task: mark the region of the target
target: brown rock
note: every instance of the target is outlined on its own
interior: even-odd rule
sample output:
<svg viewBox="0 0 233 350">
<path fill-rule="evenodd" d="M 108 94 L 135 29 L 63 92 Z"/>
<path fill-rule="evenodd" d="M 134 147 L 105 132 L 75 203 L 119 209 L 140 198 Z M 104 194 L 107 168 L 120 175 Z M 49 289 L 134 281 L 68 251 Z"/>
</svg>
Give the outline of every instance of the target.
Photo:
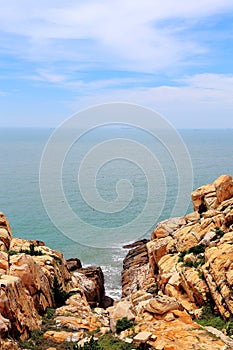
<svg viewBox="0 0 233 350">
<path fill-rule="evenodd" d="M 156 274 L 157 274 L 158 267 L 158 263 L 161 257 L 162 257 L 168 253 L 167 249 L 168 243 L 173 239 L 169 236 L 164 238 L 154 240 L 147 243 L 147 247 L 149 259 L 150 266 L 152 267 L 152 271 Z"/>
<path fill-rule="evenodd" d="M 5 215 L 1 212 L 0 213 L 0 226 L 1 228 L 5 228 L 8 232 L 11 238 L 12 238 L 12 234 L 10 226 L 8 220 Z"/>
<path fill-rule="evenodd" d="M 200 214 L 208 210 L 209 209 L 215 209 L 219 203 L 217 202 L 216 189 L 214 185 L 212 184 L 207 184 L 209 185 L 202 186 L 197 189 L 191 193 L 194 211 L 196 211 L 200 213 Z M 208 201 L 204 200 L 209 197 Z M 211 202 L 210 200 L 211 197 Z"/>
<path fill-rule="evenodd" d="M 32 298 L 26 293 L 20 278 L 13 276 L 6 275 L 2 275 L 0 279 L 0 312 L 4 318 L 8 318 L 11 323 L 11 332 L 12 336 L 19 336 L 23 339 L 27 338 L 29 331 L 40 328 L 41 323 L 41 319 L 37 312 L 36 312 Z"/>
<path fill-rule="evenodd" d="M 1 251 L 5 251 L 9 249 L 10 246 L 11 236 L 7 230 L 6 228 L 1 228 L 0 226 L 0 249 Z"/>
<path fill-rule="evenodd" d="M 19 276 L 24 286 L 28 291 L 30 296 L 32 296 L 34 301 L 35 306 L 38 311 L 45 311 L 47 307 L 53 307 L 53 301 L 51 297 L 52 293 L 52 288 L 47 277 L 42 269 L 39 264 L 35 262 L 32 256 L 27 255 L 23 253 L 24 254 L 19 254 L 11 256 L 10 260 L 10 264 L 9 275 Z"/>
<path fill-rule="evenodd" d="M 8 272 L 9 267 L 8 258 L 8 254 L 5 252 L 0 251 L 0 273 L 5 274 L 9 273 Z"/>
<path fill-rule="evenodd" d="M 68 270 L 70 271 L 68 272 L 72 272 L 77 270 L 81 268 L 82 268 L 82 266 L 81 261 L 77 258 L 71 258 L 67 260 L 66 261 Z"/>
<path fill-rule="evenodd" d="M 151 280 L 154 280 L 153 275 L 151 269 L 149 265 L 149 259 L 146 244 L 141 244 L 135 248 L 130 250 L 126 256 L 123 262 L 122 281 L 122 297 L 129 295 L 133 292 L 138 290 L 142 287 L 150 283 Z"/>
<path fill-rule="evenodd" d="M 233 180 L 231 176 L 229 175 L 221 175 L 216 181 L 215 179 L 214 185 L 216 189 L 216 193 L 219 204 L 226 200 L 232 197 L 233 197 Z"/>
<path fill-rule="evenodd" d="M 162 296 L 158 295 L 150 300 L 144 305 L 144 309 L 149 312 L 155 314 L 161 315 L 173 310 L 179 309 L 180 306 L 176 299 L 169 297 L 165 295 Z"/>
<path fill-rule="evenodd" d="M 158 239 L 163 238 L 169 236 L 173 236 L 173 231 L 174 233 L 177 229 L 186 224 L 186 222 L 185 218 L 181 217 L 177 217 L 173 218 L 170 218 L 161 222 L 157 225 L 155 229 L 152 233 L 152 237 L 151 235 L 152 240 L 156 239 L 157 237 Z"/>
<path fill-rule="evenodd" d="M 9 333 L 10 325 L 10 321 L 6 318 L 4 318 L 0 313 L 0 337 L 5 336 L 8 331 Z"/>
<path fill-rule="evenodd" d="M 113 333 L 114 332 L 116 331 L 116 324 L 117 320 L 121 319 L 124 317 L 125 317 L 129 320 L 134 320 L 135 318 L 135 316 L 131 310 L 132 306 L 132 305 L 129 301 L 125 300 L 123 300 L 116 303 L 116 304 L 108 309 L 110 318 L 110 327 Z"/>
<path fill-rule="evenodd" d="M 20 350 L 19 344 L 15 341 L 11 339 L 1 339 L 0 337 L 0 349 L 3 350 Z"/>
<path fill-rule="evenodd" d="M 86 297 L 88 301 L 92 307 L 101 306 L 103 306 L 103 303 L 105 295 L 104 280 L 104 276 L 101 267 L 98 267 L 90 266 L 88 267 L 79 269 L 78 272 L 86 277 L 86 279 L 83 279 L 83 284 L 80 279 L 81 284 L 83 287 Z"/>
<path fill-rule="evenodd" d="M 47 339 L 57 343 L 70 342 L 76 342 L 82 339 L 82 333 L 78 332 L 72 333 L 73 332 L 59 331 L 48 331 L 43 334 L 44 339 Z"/>
</svg>

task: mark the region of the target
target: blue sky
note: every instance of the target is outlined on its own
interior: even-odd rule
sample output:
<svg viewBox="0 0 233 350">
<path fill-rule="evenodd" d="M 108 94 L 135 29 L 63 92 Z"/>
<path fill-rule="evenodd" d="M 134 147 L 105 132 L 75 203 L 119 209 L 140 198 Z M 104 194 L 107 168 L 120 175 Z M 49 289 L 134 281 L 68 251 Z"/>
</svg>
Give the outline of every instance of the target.
<svg viewBox="0 0 233 350">
<path fill-rule="evenodd" d="M 177 128 L 233 128 L 233 0 L 198 0 L 194 1 L 180 0 L 121 0 L 117 1 L 107 0 L 64 1 L 56 0 L 33 2 L 29 0 L 0 0 L 0 126 L 26 126 L 55 127 L 71 115 L 84 108 L 107 102 L 129 102 L 152 108 L 163 115 Z"/>
</svg>

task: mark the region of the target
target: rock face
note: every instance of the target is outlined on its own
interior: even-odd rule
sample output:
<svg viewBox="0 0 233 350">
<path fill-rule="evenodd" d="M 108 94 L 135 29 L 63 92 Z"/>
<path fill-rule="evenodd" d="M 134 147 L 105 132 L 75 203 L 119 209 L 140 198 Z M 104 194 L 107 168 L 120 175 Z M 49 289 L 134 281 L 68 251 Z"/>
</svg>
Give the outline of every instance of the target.
<svg viewBox="0 0 233 350">
<path fill-rule="evenodd" d="M 1 212 L 0 217 L 0 333 L 1 349 L 7 348 L 8 344 L 13 349 L 18 349 L 17 344 L 5 338 L 9 335 L 14 338 L 27 339 L 32 331 L 41 328 L 42 320 L 41 315 L 49 308 L 53 308 L 55 304 L 54 285 L 55 277 L 57 281 L 57 287 L 64 293 L 72 292 L 74 295 L 67 301 L 67 305 L 57 310 L 57 314 L 56 321 L 59 328 L 60 326 L 72 329 L 78 329 L 91 331 L 101 326 L 101 323 L 96 316 L 94 317 L 89 304 L 96 306 L 107 301 L 111 304 L 105 295 L 103 274 L 101 268 L 97 267 L 82 268 L 80 261 L 74 258 L 67 263 L 62 254 L 45 246 L 43 242 L 35 240 L 28 241 L 21 239 L 12 238 L 10 227 L 6 218 Z M 67 317 L 67 313 L 74 314 L 73 318 Z M 102 315 L 98 318 L 102 319 Z"/>
<path fill-rule="evenodd" d="M 134 314 L 138 326 L 138 316 L 144 313 L 156 314 L 156 320 L 160 319 L 161 328 L 157 325 L 157 332 L 153 331 L 152 318 L 147 314 L 144 318 L 150 319 L 151 327 L 147 325 L 139 330 L 153 333 L 148 343 L 162 349 L 169 345 L 171 349 L 180 349 L 199 348 L 194 339 L 196 331 L 203 334 L 197 336 L 201 339 L 202 349 L 222 348 L 220 343 L 206 345 L 206 338 L 201 330 L 194 324 L 195 331 L 191 331 L 188 325 L 193 323 L 188 314 L 199 316 L 202 306 L 211 303 L 223 318 L 228 321 L 233 314 L 233 221 L 233 181 L 230 175 L 222 175 L 212 184 L 200 187 L 192 193 L 194 212 L 183 217 L 168 219 L 158 224 L 151 236 L 152 240 L 131 250 L 126 257 L 124 264 L 122 289 L 124 298 L 130 299 L 131 305 L 130 309 Z M 186 318 L 186 327 L 178 326 L 177 335 L 182 328 L 182 337 L 189 328 L 190 340 L 186 339 L 179 342 L 175 333 L 176 325 L 179 319 L 178 315 Z M 152 299 L 148 296 L 148 291 L 157 296 Z M 166 340 L 166 334 L 170 333 L 172 341 Z M 233 348 L 232 339 L 229 346 L 226 341 L 226 348 Z M 158 328 L 164 331 L 163 335 L 158 335 Z M 165 300 L 172 297 L 173 302 Z M 157 339 L 155 342 L 151 341 L 153 337 Z M 145 294 L 136 297 L 137 293 Z M 161 324 L 166 320 L 166 326 Z M 172 305 L 171 310 L 168 305 Z"/>
<path fill-rule="evenodd" d="M 129 251 L 125 258 L 123 262 L 122 281 L 122 298 L 130 294 L 134 291 L 139 290 L 144 284 L 148 284 L 148 280 L 152 277 L 149 265 L 148 253 L 145 241 L 139 241 L 134 243 L 134 248 Z"/>
<path fill-rule="evenodd" d="M 204 306 L 211 306 L 229 325 L 233 314 L 233 184 L 231 175 L 223 175 L 212 184 L 203 186 L 192 193 L 194 212 L 182 217 L 168 219 L 158 224 L 152 233 L 150 241 L 143 240 L 126 247 L 129 251 L 123 263 L 122 282 L 122 299 L 117 301 L 112 305 L 112 300 L 106 300 L 102 270 L 98 267 L 83 268 L 79 259 L 72 259 L 66 262 L 62 254 L 47 247 L 40 241 L 29 241 L 13 238 L 6 217 L 0 213 L 0 349 L 20 350 L 19 345 L 13 339 L 27 339 L 31 331 L 41 329 L 42 317 L 47 310 L 46 323 L 50 324 L 52 317 L 52 327 L 44 329 L 42 337 L 49 345 L 48 349 L 62 348 L 62 342 L 75 342 L 82 346 L 89 336 L 89 332 L 94 332 L 97 338 L 109 332 L 135 347 L 165 350 L 201 349 L 226 350 L 233 349 L 233 340 L 213 327 L 202 327 L 195 322 L 195 318 L 199 317 Z M 50 308 L 59 305 L 56 301 L 58 295 L 61 300 L 65 295 L 67 300 L 54 310 L 54 314 L 49 316 Z M 127 327 L 119 331 L 119 323 L 123 320 L 128 323 Z"/>
</svg>

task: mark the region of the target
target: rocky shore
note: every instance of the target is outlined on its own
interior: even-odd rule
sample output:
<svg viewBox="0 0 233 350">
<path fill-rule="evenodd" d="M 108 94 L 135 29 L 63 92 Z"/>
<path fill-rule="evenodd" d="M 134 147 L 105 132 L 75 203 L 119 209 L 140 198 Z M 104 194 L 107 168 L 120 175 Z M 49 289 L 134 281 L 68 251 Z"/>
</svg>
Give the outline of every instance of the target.
<svg viewBox="0 0 233 350">
<path fill-rule="evenodd" d="M 55 251 L 36 240 L 27 241 L 19 238 L 13 238 L 7 218 L 1 212 L 0 219 L 0 350 L 35 349 L 57 350 L 62 349 L 76 350 L 85 344 L 85 349 L 147 349 L 168 350 L 211 349 L 222 350 L 233 349 L 233 200 L 233 181 L 230 175 L 222 175 L 214 183 L 200 187 L 192 193 L 193 212 L 183 217 L 170 218 L 158 224 L 152 233 L 151 240 L 143 240 L 135 243 L 130 247 L 123 264 L 122 279 L 122 299 L 115 301 L 105 295 L 103 274 L 100 267 L 83 268 L 79 259 L 65 260 L 62 253 Z"/>
</svg>

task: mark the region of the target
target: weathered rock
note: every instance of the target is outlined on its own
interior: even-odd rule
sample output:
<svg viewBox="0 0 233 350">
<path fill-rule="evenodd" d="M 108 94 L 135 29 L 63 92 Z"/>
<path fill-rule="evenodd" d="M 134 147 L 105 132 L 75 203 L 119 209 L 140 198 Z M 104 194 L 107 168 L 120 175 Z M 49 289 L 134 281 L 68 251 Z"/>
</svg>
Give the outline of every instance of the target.
<svg viewBox="0 0 233 350">
<path fill-rule="evenodd" d="M 157 274 L 158 270 L 158 263 L 161 257 L 167 254 L 168 252 L 167 247 L 172 238 L 168 236 L 160 239 L 154 240 L 153 240 L 147 243 L 147 249 L 149 258 L 149 262 L 151 267 L 154 274 Z"/>
<path fill-rule="evenodd" d="M 214 209 L 218 206 L 219 202 L 217 201 L 216 190 L 214 184 L 207 184 L 209 185 L 202 186 L 192 192 L 191 196 L 192 196 L 193 207 L 195 212 L 196 211 L 200 213 L 200 214 L 208 210 L 209 209 Z M 206 201 L 206 199 L 207 198 L 210 200 Z"/>
<path fill-rule="evenodd" d="M 9 319 L 4 318 L 0 313 L 0 337 L 2 337 L 6 335 L 6 333 L 8 333 L 10 329 L 10 323 Z"/>
<path fill-rule="evenodd" d="M 52 288 L 47 277 L 39 264 L 34 261 L 33 257 L 30 256 L 23 253 L 24 254 L 19 254 L 11 256 L 10 261 L 9 275 L 19 276 L 24 286 L 32 297 L 37 311 L 45 311 L 47 307 L 53 307 L 53 301 L 51 296 L 52 294 Z"/>
<path fill-rule="evenodd" d="M 215 180 L 214 184 L 216 191 L 216 195 L 219 203 L 221 203 L 226 200 L 232 197 L 233 197 L 233 180 L 231 176 L 229 175 L 222 175 L 216 180 Z"/>
<path fill-rule="evenodd" d="M 66 260 L 68 270 L 71 272 L 75 271 L 81 268 L 82 268 L 82 266 L 81 261 L 77 258 L 71 258 Z"/>
<path fill-rule="evenodd" d="M 104 276 L 101 267 L 98 267 L 90 266 L 88 267 L 79 269 L 78 271 L 80 277 L 80 274 L 84 275 L 87 279 L 83 279 L 83 283 L 80 278 L 80 282 L 84 290 L 86 297 L 88 301 L 91 305 L 93 307 L 99 306 L 103 306 L 104 299 L 105 297 Z"/>
<path fill-rule="evenodd" d="M 0 349 L 3 350 L 20 350 L 19 344 L 15 341 L 11 339 L 1 339 L 0 337 Z"/>
<path fill-rule="evenodd" d="M 0 249 L 1 251 L 5 251 L 9 249 L 11 238 L 11 237 L 8 231 L 4 228 L 0 228 Z"/>
<path fill-rule="evenodd" d="M 73 332 L 75 333 L 64 331 L 49 331 L 45 332 L 43 337 L 56 343 L 69 342 L 76 342 L 82 339 L 83 333 L 81 332 Z"/>
<path fill-rule="evenodd" d="M 5 252 L 0 251 L 0 273 L 5 274 L 9 273 L 8 272 L 9 266 L 8 258 L 8 254 Z"/>
<path fill-rule="evenodd" d="M 134 291 L 138 290 L 145 285 L 149 284 L 153 278 L 153 274 L 149 265 L 149 260 L 147 248 L 145 243 L 140 242 L 138 246 L 130 250 L 126 256 L 123 262 L 122 281 L 122 298 L 130 294 Z"/>
<path fill-rule="evenodd" d="M 116 304 L 108 309 L 110 318 L 110 327 L 113 333 L 114 332 L 116 331 L 116 324 L 117 320 L 121 319 L 124 317 L 125 317 L 129 320 L 134 320 L 135 316 L 131 311 L 132 305 L 129 301 L 125 300 L 123 300 L 116 303 Z"/>
<path fill-rule="evenodd" d="M 176 299 L 169 297 L 165 295 L 162 296 L 158 295 L 150 300 L 144 305 L 144 309 L 149 312 L 155 314 L 157 314 L 161 315 L 166 313 L 169 311 L 176 310 L 180 308 L 180 306 Z"/>
<path fill-rule="evenodd" d="M 9 250 L 10 244 L 12 238 L 12 234 L 9 223 L 6 217 L 3 213 L 0 212 L 0 251 L 4 251 Z"/>
<path fill-rule="evenodd" d="M 143 331 L 145 332 L 141 332 L 136 335 L 133 339 L 134 343 L 137 345 L 141 344 L 142 343 L 144 344 L 145 343 L 149 340 L 152 335 L 152 333 L 151 332 L 147 332 Z"/>
<path fill-rule="evenodd" d="M 5 228 L 8 232 L 11 238 L 12 238 L 12 234 L 11 230 L 10 225 L 7 218 L 6 217 L 1 211 L 0 214 L 0 226 L 1 228 Z"/>
<path fill-rule="evenodd" d="M 152 240 L 159 238 L 157 239 L 163 238 L 168 236 L 172 236 L 173 232 L 174 232 L 179 228 L 186 224 L 186 222 L 185 218 L 181 217 L 174 217 L 176 218 L 171 218 L 163 221 L 158 224 L 155 229 L 152 233 L 151 236 Z"/>
<path fill-rule="evenodd" d="M 41 325 L 41 319 L 36 310 L 31 296 L 26 293 L 20 278 L 13 276 L 6 275 L 2 275 L 0 279 L 0 312 L 4 318 L 6 318 L 10 321 L 11 325 L 11 334 L 15 337 L 20 337 L 23 339 L 27 338 L 31 330 L 38 329 Z"/>
</svg>

